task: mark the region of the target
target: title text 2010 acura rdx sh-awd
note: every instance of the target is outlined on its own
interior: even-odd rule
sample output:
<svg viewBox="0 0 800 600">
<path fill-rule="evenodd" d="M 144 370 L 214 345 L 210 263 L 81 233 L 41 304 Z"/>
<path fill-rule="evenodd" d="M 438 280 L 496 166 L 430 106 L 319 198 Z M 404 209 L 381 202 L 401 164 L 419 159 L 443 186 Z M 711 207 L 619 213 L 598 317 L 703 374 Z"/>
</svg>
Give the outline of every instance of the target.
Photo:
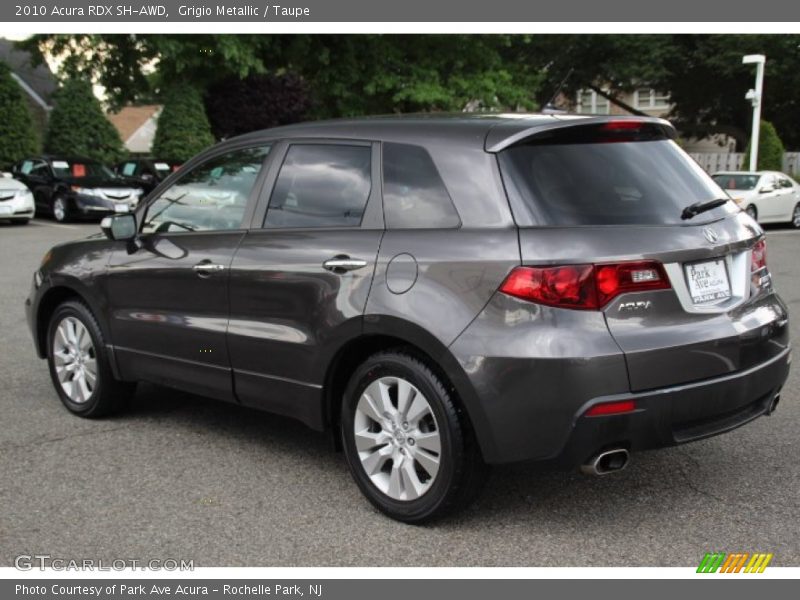
<svg viewBox="0 0 800 600">
<path fill-rule="evenodd" d="M 547 460 L 602 475 L 625 467 L 630 452 L 687 442 L 728 431 L 775 410 L 791 362 L 786 307 L 772 288 L 763 231 L 673 142 L 674 128 L 659 119 L 598 117 L 462 115 L 371 118 L 296 125 L 250 134 L 223 143 L 196 157 L 158 186 L 133 213 L 105 219 L 104 234 L 52 248 L 36 272 L 26 310 L 39 356 L 47 358 L 55 389 L 70 412 L 93 418 L 116 410 L 138 381 L 149 381 L 293 417 L 314 428 L 336 432 L 357 485 L 373 504 L 393 518 L 418 523 L 465 505 L 477 490 L 489 464 L 523 460 Z"/>
</svg>

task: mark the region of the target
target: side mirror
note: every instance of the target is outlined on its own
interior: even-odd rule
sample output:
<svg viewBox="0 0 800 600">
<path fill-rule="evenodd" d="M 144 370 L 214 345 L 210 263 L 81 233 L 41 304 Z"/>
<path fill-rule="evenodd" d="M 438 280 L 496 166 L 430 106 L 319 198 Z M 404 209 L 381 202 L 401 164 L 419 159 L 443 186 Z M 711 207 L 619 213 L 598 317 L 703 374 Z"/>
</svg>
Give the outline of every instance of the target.
<svg viewBox="0 0 800 600">
<path fill-rule="evenodd" d="M 759 189 L 759 193 L 761 194 L 765 194 L 774 192 L 775 190 L 774 186 L 770 185 L 765 185 Z"/>
<path fill-rule="evenodd" d="M 100 225 L 101 229 L 108 239 L 118 241 L 131 240 L 135 238 L 137 231 L 135 215 L 131 214 L 123 214 L 103 218 Z"/>
</svg>

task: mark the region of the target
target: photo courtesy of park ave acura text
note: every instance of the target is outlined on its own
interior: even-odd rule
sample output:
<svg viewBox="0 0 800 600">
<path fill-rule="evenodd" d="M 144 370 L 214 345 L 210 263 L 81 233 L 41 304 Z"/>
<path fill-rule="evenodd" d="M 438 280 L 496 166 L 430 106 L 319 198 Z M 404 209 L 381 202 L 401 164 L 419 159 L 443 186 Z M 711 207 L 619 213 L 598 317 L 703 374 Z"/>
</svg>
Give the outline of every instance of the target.
<svg viewBox="0 0 800 600">
<path fill-rule="evenodd" d="M 0 365 L 0 566 L 26 571 L 86 564 L 180 571 L 197 567 L 684 567 L 688 572 L 757 574 L 800 565 L 800 410 L 791 341 L 799 336 L 793 312 L 800 298 L 800 34 L 169 33 L 152 33 L 6 33 L 0 39 Z"/>
</svg>

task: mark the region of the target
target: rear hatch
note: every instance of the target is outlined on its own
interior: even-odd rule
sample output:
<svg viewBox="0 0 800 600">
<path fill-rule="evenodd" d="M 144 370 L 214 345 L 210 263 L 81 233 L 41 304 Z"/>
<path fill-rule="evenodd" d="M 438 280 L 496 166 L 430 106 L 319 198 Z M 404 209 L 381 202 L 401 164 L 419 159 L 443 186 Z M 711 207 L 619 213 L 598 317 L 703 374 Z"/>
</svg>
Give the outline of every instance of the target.
<svg viewBox="0 0 800 600">
<path fill-rule="evenodd" d="M 760 364 L 781 353 L 788 345 L 785 308 L 773 292 L 765 260 L 765 244 L 762 229 L 731 202 L 714 202 L 728 197 L 700 167 L 672 141 L 673 131 L 663 122 L 628 120 L 611 121 L 559 128 L 537 134 L 498 152 L 498 159 L 514 215 L 519 226 L 522 264 L 539 268 L 542 285 L 554 284 L 544 301 L 567 308 L 603 311 L 610 333 L 626 356 L 631 391 L 642 391 L 722 376 Z M 577 289 L 565 306 L 556 296 Z"/>
</svg>

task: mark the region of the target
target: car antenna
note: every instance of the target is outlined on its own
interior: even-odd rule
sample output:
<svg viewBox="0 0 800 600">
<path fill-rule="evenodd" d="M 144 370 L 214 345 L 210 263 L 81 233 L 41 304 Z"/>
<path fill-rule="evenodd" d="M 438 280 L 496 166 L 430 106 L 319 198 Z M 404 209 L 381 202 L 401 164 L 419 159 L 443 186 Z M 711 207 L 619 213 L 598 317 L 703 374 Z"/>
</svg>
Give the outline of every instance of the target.
<svg viewBox="0 0 800 600">
<path fill-rule="evenodd" d="M 543 108 L 543 112 L 557 112 L 560 110 L 553 103 L 560 94 L 566 83 L 568 79 L 575 69 L 571 67 L 554 92 Z"/>
</svg>

